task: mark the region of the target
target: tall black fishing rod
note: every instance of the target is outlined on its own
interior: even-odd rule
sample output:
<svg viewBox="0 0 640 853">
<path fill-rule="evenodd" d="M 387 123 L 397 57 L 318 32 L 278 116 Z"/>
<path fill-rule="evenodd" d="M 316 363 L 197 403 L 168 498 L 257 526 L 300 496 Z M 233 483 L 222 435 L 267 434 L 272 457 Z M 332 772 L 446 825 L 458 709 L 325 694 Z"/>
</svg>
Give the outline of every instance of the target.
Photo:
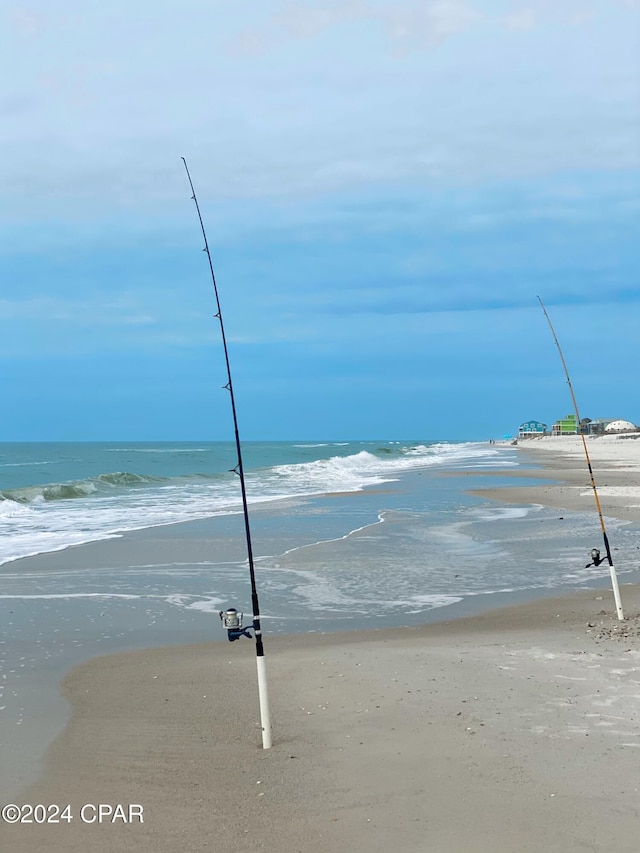
<svg viewBox="0 0 640 853">
<path fill-rule="evenodd" d="M 578 430 L 581 436 L 592 488 L 604 541 L 606 556 L 609 566 L 614 597 L 618 619 L 622 621 L 624 617 L 618 583 L 599 498 L 584 431 L 582 426 L 577 403 L 567 366 L 556 334 L 552 323 L 544 304 L 539 296 L 537 296 L 549 326 L 561 359 L 562 364 L 573 403 Z M 592 555 L 593 563 L 597 566 L 602 560 L 597 549 L 592 549 Z"/>
<path fill-rule="evenodd" d="M 242 452 L 228 349 L 219 295 L 210 251 L 202 216 L 194 187 L 187 164 L 186 159 L 182 157 L 197 213 L 204 242 L 203 250 L 207 256 L 215 296 L 217 311 L 215 317 L 219 320 L 228 381 L 224 388 L 229 391 L 233 419 L 237 457 L 237 463 L 232 471 L 238 475 L 240 481 L 250 579 L 253 616 L 253 627 L 256 645 L 256 652 L 263 749 L 270 748 L 272 744 L 264 650 L 252 547 L 247 496 L 242 457 Z M 242 615 L 232 608 L 219 614 L 228 633 L 229 640 L 235 640 L 242 636 L 250 636 L 247 629 L 242 627 Z"/>
</svg>

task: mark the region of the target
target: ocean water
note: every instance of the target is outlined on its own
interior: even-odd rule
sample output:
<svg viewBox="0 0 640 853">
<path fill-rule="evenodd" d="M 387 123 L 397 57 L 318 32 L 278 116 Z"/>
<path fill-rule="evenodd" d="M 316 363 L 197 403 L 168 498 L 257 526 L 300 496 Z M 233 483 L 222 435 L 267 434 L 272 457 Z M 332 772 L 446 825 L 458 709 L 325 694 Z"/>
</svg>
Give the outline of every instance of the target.
<svg viewBox="0 0 640 853">
<path fill-rule="evenodd" d="M 217 611 L 233 605 L 251 617 L 246 545 L 233 443 L 91 444 L 3 444 L 0 452 L 0 712 L 6 793 L 33 776 L 36 759 L 62 724 L 67 710 L 56 689 L 59 678 L 69 667 L 91 656 L 131 648 L 178 642 L 227 641 Z M 266 644 L 271 634 L 405 626 L 472 613 L 491 606 L 595 584 L 606 590 L 607 566 L 585 568 L 590 547 L 600 547 L 601 535 L 595 512 L 567 512 L 534 505 L 505 506 L 470 494 L 469 489 L 513 484 L 509 472 L 522 476 L 528 465 L 515 446 L 470 442 L 350 442 L 245 443 L 243 449 L 258 592 Z M 621 582 L 635 578 L 640 568 L 640 526 L 612 519 L 607 524 Z"/>
<path fill-rule="evenodd" d="M 231 470 L 236 464 L 236 448 L 232 443 L 74 444 L 0 444 L 0 563 L 114 536 L 126 531 L 198 519 L 240 510 L 239 481 Z M 498 464 L 517 464 L 488 445 L 471 443 L 329 442 L 306 443 L 248 442 L 242 448 L 250 504 L 256 504 L 331 492 L 353 492 L 392 481 L 402 472 L 427 467 Z"/>
<path fill-rule="evenodd" d="M 476 597 L 579 585 L 608 575 L 606 567 L 584 569 L 589 548 L 599 545 L 596 512 L 571 513 L 535 506 L 504 506 L 468 494 L 468 489 L 508 483 L 504 475 L 527 466 L 516 446 L 470 442 L 246 442 L 243 449 L 255 563 L 265 629 L 276 632 L 368 627 L 424 621 L 430 612 Z M 128 618 L 132 634 L 154 636 L 153 625 L 160 621 L 184 631 L 178 617 L 217 613 L 224 606 L 247 610 L 249 599 L 245 536 L 233 443 L 0 444 L 0 605 L 25 614 L 24 630 L 45 624 L 53 608 L 61 624 L 74 619 L 79 607 L 97 609 L 119 626 L 116 633 L 125 637 Z M 609 536 L 627 557 L 619 572 L 638 570 L 638 526 L 610 519 Z M 80 546 L 107 540 L 118 546 L 98 553 Z"/>
</svg>

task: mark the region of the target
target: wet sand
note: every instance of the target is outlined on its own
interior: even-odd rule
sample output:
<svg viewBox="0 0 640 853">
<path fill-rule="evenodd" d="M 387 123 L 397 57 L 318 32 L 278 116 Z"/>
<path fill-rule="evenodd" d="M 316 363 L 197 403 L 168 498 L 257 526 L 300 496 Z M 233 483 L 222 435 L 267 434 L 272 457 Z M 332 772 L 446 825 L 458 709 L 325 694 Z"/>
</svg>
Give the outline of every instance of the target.
<svg viewBox="0 0 640 853">
<path fill-rule="evenodd" d="M 70 822 L 1 826 L 2 850 L 30 851 L 214 851 L 246 847 L 278 853 L 386 851 L 450 853 L 578 853 L 586 850 L 636 853 L 640 810 L 640 586 L 621 585 L 627 620 L 618 622 L 607 590 L 592 590 L 420 628 L 269 638 L 267 652 L 274 744 L 271 750 L 261 749 L 254 644 L 248 641 L 151 649 L 93 659 L 71 670 L 61 688 L 74 709 L 71 721 L 49 750 L 45 774 L 15 802 L 69 805 Z M 550 460 L 536 475 L 562 483 L 523 489 L 523 502 L 585 508 L 585 472 L 568 451 L 544 451 L 537 458 Z M 637 488 L 635 460 L 623 471 L 615 457 L 596 463 L 597 482 L 616 490 Z M 125 806 L 115 820 L 94 821 L 98 804 Z M 610 513 L 635 512 L 633 492 L 617 493 L 628 506 L 604 505 Z M 513 502 L 515 489 L 491 489 L 485 495 Z M 122 821 L 132 803 L 134 808 L 131 823 Z"/>
<path fill-rule="evenodd" d="M 636 851 L 640 806 L 640 714 L 639 587 L 624 587 L 630 618 L 623 624 L 603 612 L 604 595 L 592 591 L 420 629 L 278 638 L 268 644 L 274 747 L 261 750 L 253 643 L 155 649 L 95 659 L 74 669 L 62 686 L 75 711 L 71 722 L 49 753 L 47 774 L 21 798 L 21 802 L 70 804 L 71 823 L 2 827 L 6 851 L 129 851 L 222 850 L 243 845 L 270 851 L 384 850 L 497 853 L 601 850 Z M 80 818 L 92 819 L 99 803 L 143 806 L 143 822 L 86 823 Z"/>
<path fill-rule="evenodd" d="M 519 476 L 556 482 L 534 486 L 472 490 L 473 494 L 510 503 L 535 503 L 570 510 L 581 510 L 597 512 L 592 484 L 581 438 L 577 436 L 521 440 L 519 447 L 521 454 L 540 468 L 519 472 Z M 603 514 L 640 523 L 640 441 L 630 437 L 587 437 L 587 451 L 590 459 L 598 496 Z"/>
</svg>

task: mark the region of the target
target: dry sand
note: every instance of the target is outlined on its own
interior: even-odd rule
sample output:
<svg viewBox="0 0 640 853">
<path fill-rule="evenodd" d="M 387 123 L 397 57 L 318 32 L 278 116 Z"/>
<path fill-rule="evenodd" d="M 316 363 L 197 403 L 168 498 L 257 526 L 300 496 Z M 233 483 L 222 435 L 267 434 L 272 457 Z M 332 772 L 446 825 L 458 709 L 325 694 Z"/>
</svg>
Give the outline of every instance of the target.
<svg viewBox="0 0 640 853">
<path fill-rule="evenodd" d="M 535 470 L 520 472 L 519 476 L 561 481 L 553 485 L 541 485 L 537 487 L 510 487 L 472 491 L 476 494 L 511 503 L 535 503 L 572 510 L 597 511 L 582 439 L 578 436 L 564 436 L 522 440 L 519 445 L 522 454 L 541 467 Z M 586 443 L 603 514 L 634 521 L 640 521 L 640 434 L 615 436 L 587 437 Z M 513 476 L 513 472 L 505 472 L 505 476 Z"/>
<path fill-rule="evenodd" d="M 95 659 L 71 671 L 62 687 L 73 708 L 72 721 L 50 749 L 46 775 L 19 798 L 20 802 L 70 804 L 71 823 L 1 827 L 2 853 L 45 850 L 52 853 L 265 850 L 274 853 L 333 853 L 338 850 L 452 853 L 581 853 L 585 851 L 637 853 L 640 832 L 640 586 L 622 586 L 627 621 L 617 622 L 608 591 L 589 591 L 423 628 L 268 639 L 267 648 L 274 737 L 272 750 L 260 748 L 254 645 L 251 641 L 154 649 Z M 82 823 L 82 805 L 142 805 L 144 822 Z M 571 459 L 566 471 L 578 469 Z"/>
</svg>

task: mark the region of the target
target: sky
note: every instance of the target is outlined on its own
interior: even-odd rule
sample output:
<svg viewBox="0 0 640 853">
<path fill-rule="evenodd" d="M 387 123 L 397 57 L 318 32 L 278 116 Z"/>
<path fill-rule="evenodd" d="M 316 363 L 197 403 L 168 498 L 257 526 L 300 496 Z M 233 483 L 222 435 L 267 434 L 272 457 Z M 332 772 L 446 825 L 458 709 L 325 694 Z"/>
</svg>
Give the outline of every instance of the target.
<svg viewBox="0 0 640 853">
<path fill-rule="evenodd" d="M 638 225 L 640 214 L 640 0 L 233 0 L 99 0 L 3 0 L 0 14 L 0 441 L 233 439 L 220 327 L 199 224 L 181 158 L 186 157 L 203 215 L 221 301 L 242 439 L 247 440 L 344 439 L 483 440 L 513 433 L 525 419 L 552 423 L 573 409 L 557 350 L 536 296 L 541 296 L 557 331 L 582 416 L 640 420 L 636 370 L 640 362 Z"/>
</svg>

